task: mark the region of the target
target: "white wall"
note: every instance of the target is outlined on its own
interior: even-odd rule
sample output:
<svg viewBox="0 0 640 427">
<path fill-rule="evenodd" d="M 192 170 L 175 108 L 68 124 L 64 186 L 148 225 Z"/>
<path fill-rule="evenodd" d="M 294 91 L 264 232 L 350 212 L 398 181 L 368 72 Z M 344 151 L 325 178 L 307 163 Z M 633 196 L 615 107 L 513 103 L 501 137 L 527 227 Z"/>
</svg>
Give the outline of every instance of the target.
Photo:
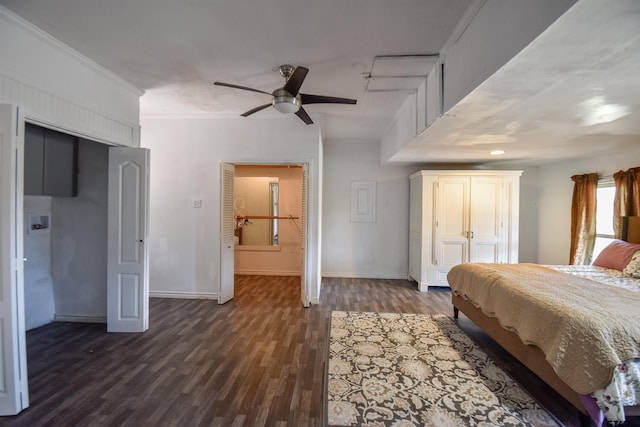
<svg viewBox="0 0 640 427">
<path fill-rule="evenodd" d="M 52 197 L 52 229 L 51 234 L 52 272 L 57 320 L 67 320 L 105 322 L 107 313 L 107 223 L 108 201 L 108 146 L 80 139 L 78 150 L 78 197 Z"/>
<path fill-rule="evenodd" d="M 24 242 L 24 256 L 26 260 L 24 264 L 25 325 L 28 330 L 47 324 L 54 320 L 55 308 L 51 270 L 51 197 L 45 196 L 24 196 L 25 227 Z M 48 217 L 48 228 L 31 230 L 31 217 L 43 217 Z"/>
<path fill-rule="evenodd" d="M 523 172 L 520 178 L 519 225 L 519 246 L 518 261 L 522 263 L 537 263 L 538 257 L 539 211 L 538 179 L 539 177 L 538 168 L 534 167 L 522 168 Z"/>
<path fill-rule="evenodd" d="M 311 301 L 317 301 L 320 283 L 319 276 L 320 218 L 319 214 L 322 167 L 320 132 L 317 125 L 306 125 L 295 117 L 285 116 L 281 118 L 264 118 L 152 117 L 142 117 L 143 131 L 141 146 L 151 148 L 150 233 L 149 243 L 150 255 L 150 287 L 152 295 L 196 297 L 215 297 L 218 291 L 220 265 L 219 234 L 220 228 L 220 162 L 259 164 L 288 163 L 300 164 L 310 163 L 309 216 L 308 215 L 310 257 L 315 261 L 308 272 Z M 191 208 L 192 199 L 203 199 L 202 209 Z"/>
<path fill-rule="evenodd" d="M 574 175 L 597 172 L 602 177 L 610 177 L 617 171 L 640 166 L 640 142 L 637 149 L 629 151 L 607 154 L 584 159 L 552 164 L 540 167 L 538 171 L 539 228 L 538 247 L 538 262 L 544 264 L 564 264 L 569 263 L 571 211 L 571 203 L 573 188 L 573 181 L 569 178 Z"/>
<path fill-rule="evenodd" d="M 409 174 L 424 168 L 418 166 L 394 165 L 380 166 L 380 144 L 372 141 L 350 142 L 335 142 L 327 141 L 324 145 L 323 218 L 322 276 L 330 277 L 356 277 L 408 279 L 408 258 L 409 234 L 408 230 L 409 212 Z M 355 181 L 375 181 L 377 193 L 376 198 L 376 222 L 350 222 L 351 183 Z"/>
</svg>

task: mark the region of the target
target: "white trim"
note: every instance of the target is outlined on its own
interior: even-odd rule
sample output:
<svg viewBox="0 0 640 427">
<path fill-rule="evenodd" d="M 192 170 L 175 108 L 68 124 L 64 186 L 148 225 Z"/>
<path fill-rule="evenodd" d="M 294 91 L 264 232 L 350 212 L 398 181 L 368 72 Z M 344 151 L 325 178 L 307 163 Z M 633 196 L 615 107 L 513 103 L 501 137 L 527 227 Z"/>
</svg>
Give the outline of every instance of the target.
<svg viewBox="0 0 640 427">
<path fill-rule="evenodd" d="M 322 271 L 322 277 L 331 278 L 351 278 L 374 279 L 382 279 L 397 280 L 395 279 L 404 280 L 408 280 L 406 274 L 388 274 L 380 273 L 382 274 L 372 273 L 364 273 L 342 272 L 326 272 Z"/>
<path fill-rule="evenodd" d="M 82 105 L 68 98 L 58 96 L 19 80 L 6 73 L 0 67 L 0 98 L 4 102 L 19 105 L 24 109 L 25 121 L 59 131 L 103 143 L 135 146 L 139 146 L 141 128 L 139 124 L 116 118 L 93 107 Z"/>
<path fill-rule="evenodd" d="M 138 88 L 131 83 L 108 70 L 96 62 L 90 59 L 74 49 L 68 46 L 56 38 L 29 22 L 25 20 L 8 9 L 0 5 L 0 18 L 8 22 L 16 25 L 37 36 L 44 42 L 73 59 L 82 63 L 91 69 L 138 96 L 142 96 L 145 92 Z"/>
<path fill-rule="evenodd" d="M 305 298 L 310 299 L 310 281 L 314 292 L 319 294 L 321 287 L 320 261 L 322 232 L 321 228 L 322 190 L 322 143 L 320 139 L 318 148 L 320 164 L 317 173 L 317 181 L 314 175 L 315 169 L 314 158 L 307 158 L 303 160 L 297 159 L 282 161 L 275 160 L 271 161 L 246 159 L 237 161 L 230 160 L 222 161 L 221 164 L 228 163 L 234 165 L 299 165 L 306 166 L 308 183 L 306 199 L 307 205 L 307 224 L 304 253 L 307 271 L 305 275 Z M 282 272 L 250 272 L 252 273 L 234 271 L 234 274 L 253 275 L 287 275 Z M 300 276 L 303 272 L 296 272 L 290 275 Z M 223 194 L 221 190 L 220 197 L 221 207 Z M 220 221 L 221 227 L 223 218 L 221 214 Z M 315 274 L 308 274 L 311 269 Z"/>
<path fill-rule="evenodd" d="M 310 300 L 310 304 L 312 304 L 319 305 L 320 303 L 319 298 L 315 297 Z"/>
<path fill-rule="evenodd" d="M 67 322 L 90 323 L 97 323 L 106 324 L 108 319 L 104 316 L 94 316 L 72 315 L 64 315 L 54 314 L 54 321 L 61 322 Z"/>
<path fill-rule="evenodd" d="M 205 299 L 218 300 L 218 293 L 212 293 L 208 292 L 204 293 L 189 292 L 173 291 L 149 291 L 149 298 L 164 298 L 187 299 Z"/>
<path fill-rule="evenodd" d="M 613 176 L 605 176 L 599 178 L 597 183 L 598 187 L 614 187 L 615 185 L 615 181 Z"/>
<path fill-rule="evenodd" d="M 460 175 L 471 176 L 521 176 L 523 172 L 522 170 L 504 170 L 494 169 L 488 170 L 482 169 L 460 170 L 444 170 L 430 169 L 428 170 L 421 170 L 414 173 L 409 176 L 410 180 L 417 177 L 424 176 L 456 176 Z"/>
<path fill-rule="evenodd" d="M 446 63 L 446 56 L 448 52 L 457 42 L 486 2 L 486 0 L 473 0 L 471 4 L 467 8 L 462 17 L 458 22 L 454 29 L 442 48 L 439 53 L 441 62 L 444 57 Z"/>
<path fill-rule="evenodd" d="M 377 186 L 375 181 L 369 181 L 365 182 L 359 181 L 351 183 L 350 217 L 350 222 L 376 222 L 376 188 Z"/>
</svg>

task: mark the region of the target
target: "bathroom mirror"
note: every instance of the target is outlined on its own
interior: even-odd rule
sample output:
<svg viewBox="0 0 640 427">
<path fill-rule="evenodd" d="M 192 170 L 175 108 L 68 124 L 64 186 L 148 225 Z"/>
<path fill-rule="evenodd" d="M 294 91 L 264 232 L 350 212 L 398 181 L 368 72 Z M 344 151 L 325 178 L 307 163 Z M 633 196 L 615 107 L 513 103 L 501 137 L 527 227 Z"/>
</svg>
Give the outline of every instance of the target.
<svg viewBox="0 0 640 427">
<path fill-rule="evenodd" d="M 278 246 L 278 219 L 272 218 L 279 215 L 278 205 L 279 201 L 279 183 L 277 177 L 234 177 L 234 214 L 236 218 L 234 231 L 236 244 L 243 246 Z"/>
</svg>

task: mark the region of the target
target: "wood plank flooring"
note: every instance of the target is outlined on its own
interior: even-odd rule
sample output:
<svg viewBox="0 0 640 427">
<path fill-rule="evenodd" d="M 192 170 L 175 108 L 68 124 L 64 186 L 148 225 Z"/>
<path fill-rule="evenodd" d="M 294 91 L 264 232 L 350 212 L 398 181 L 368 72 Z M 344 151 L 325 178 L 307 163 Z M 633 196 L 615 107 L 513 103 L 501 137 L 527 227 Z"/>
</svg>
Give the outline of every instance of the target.
<svg viewBox="0 0 640 427">
<path fill-rule="evenodd" d="M 150 299 L 150 330 L 142 334 L 108 334 L 105 325 L 55 322 L 27 333 L 29 381 L 31 406 L 17 416 L 0 418 L 1 426 L 319 426 L 323 424 L 323 387 L 330 312 L 336 310 L 425 313 L 452 315 L 449 291 L 418 292 L 414 283 L 401 280 L 324 279 L 319 304 L 306 309 L 300 304 L 299 277 L 236 276 L 235 299 L 221 306 L 212 300 Z M 506 364 L 510 373 L 525 384 L 567 426 L 578 425 L 577 411 L 541 383 L 494 344 L 467 319 L 461 316 L 460 325 L 471 335 L 489 348 L 499 364 Z"/>
</svg>

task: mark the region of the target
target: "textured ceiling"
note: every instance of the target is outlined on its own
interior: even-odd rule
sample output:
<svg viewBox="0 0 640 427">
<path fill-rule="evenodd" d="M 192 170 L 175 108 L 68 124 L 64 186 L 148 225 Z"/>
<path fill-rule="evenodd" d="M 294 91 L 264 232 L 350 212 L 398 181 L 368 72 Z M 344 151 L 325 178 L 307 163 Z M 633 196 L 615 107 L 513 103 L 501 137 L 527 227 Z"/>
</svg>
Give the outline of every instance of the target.
<svg viewBox="0 0 640 427">
<path fill-rule="evenodd" d="M 308 105 L 309 115 L 323 126 L 326 139 L 381 140 L 408 91 L 366 92 L 375 57 L 391 55 L 438 55 L 470 7 L 485 3 L 481 0 L 321 0 L 264 0 L 257 2 L 230 0 L 139 0 L 135 1 L 65 0 L 0 0 L 2 5 L 146 92 L 141 101 L 141 114 L 176 114 L 203 113 L 222 116 L 236 115 L 271 100 L 267 95 L 210 85 L 215 80 L 253 87 L 270 93 L 285 82 L 275 69 L 281 64 L 303 65 L 311 69 L 301 90 L 308 93 L 357 98 L 358 105 Z M 508 153 L 500 160 L 533 164 L 606 150 L 619 150 L 640 142 L 640 78 L 640 2 L 633 0 L 581 0 L 529 46 L 448 112 L 413 142 L 399 151 L 391 160 L 406 162 L 482 163 L 496 160 L 488 156 L 489 149 L 502 148 Z M 278 114 L 269 109 L 255 114 Z M 488 5 L 499 0 L 486 0 Z"/>
</svg>

